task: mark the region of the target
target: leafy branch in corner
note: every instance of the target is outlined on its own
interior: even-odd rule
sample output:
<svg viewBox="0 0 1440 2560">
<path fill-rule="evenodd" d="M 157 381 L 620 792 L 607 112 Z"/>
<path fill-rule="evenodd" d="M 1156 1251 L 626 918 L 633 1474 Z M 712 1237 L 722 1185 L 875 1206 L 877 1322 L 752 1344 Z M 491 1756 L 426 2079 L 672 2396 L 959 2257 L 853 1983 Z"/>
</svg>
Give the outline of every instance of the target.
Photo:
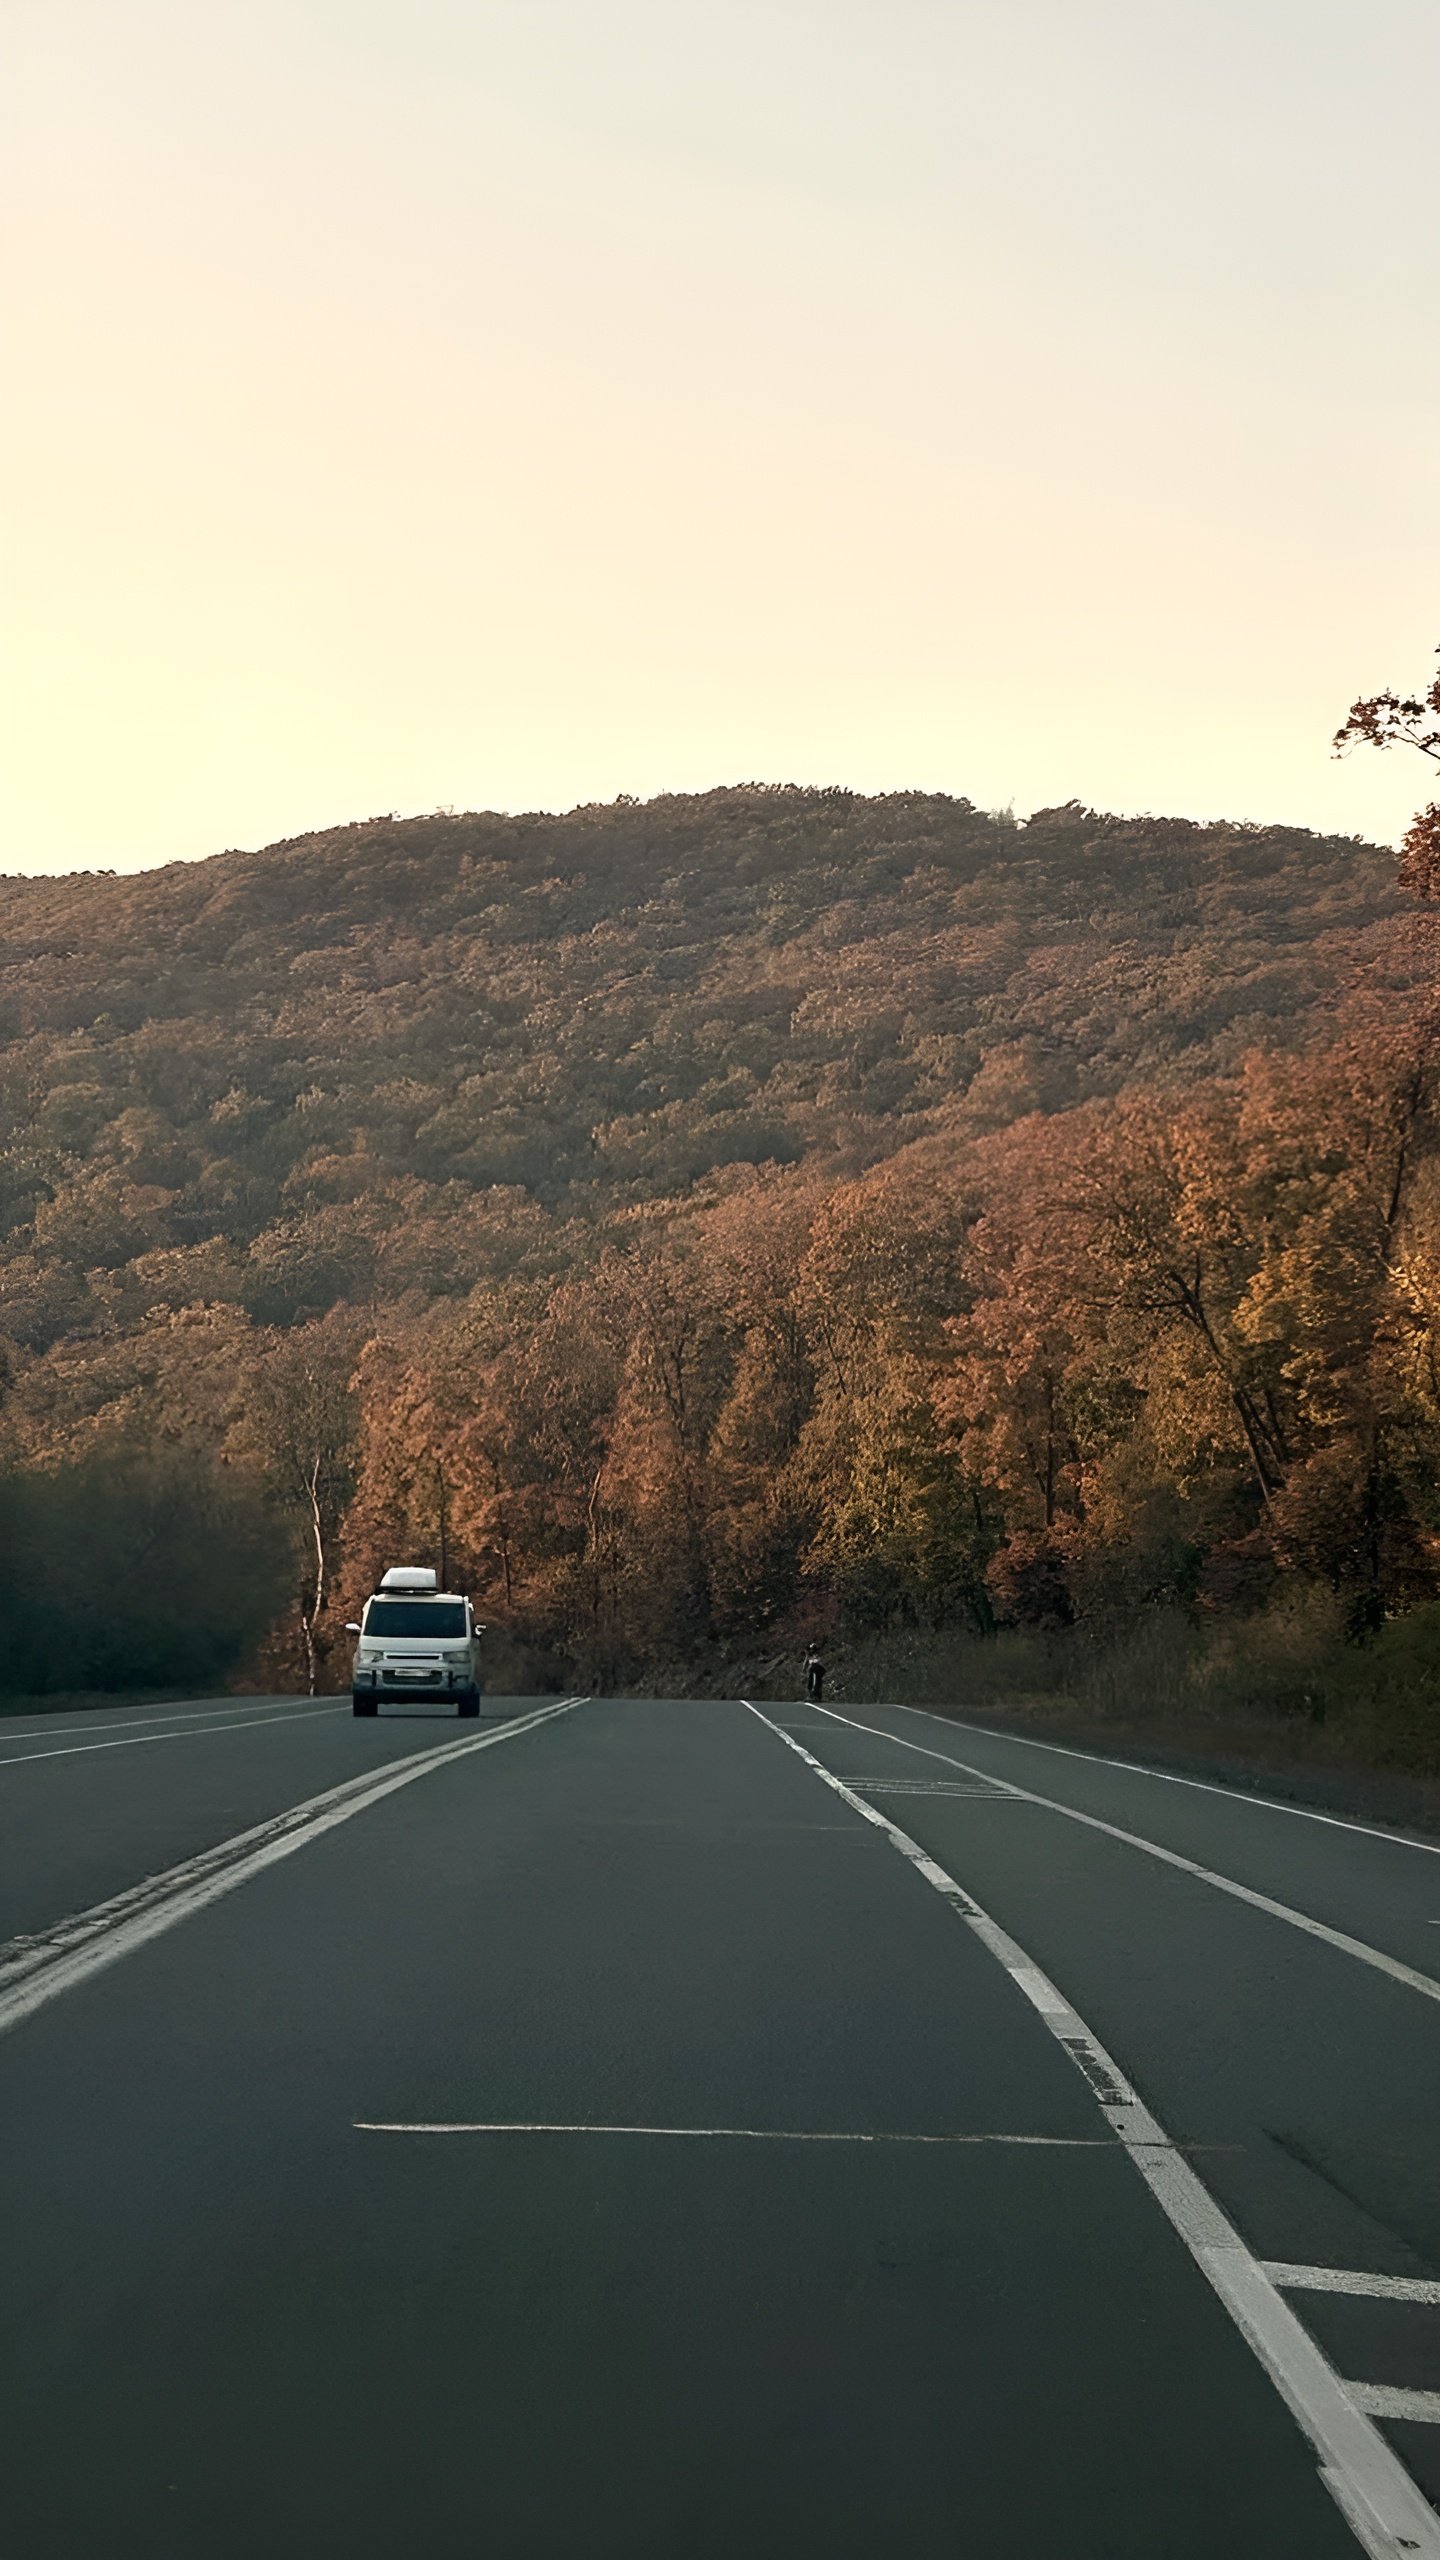
<svg viewBox="0 0 1440 2560">
<path fill-rule="evenodd" d="M 1389 690 L 1355 701 L 1333 741 L 1334 753 L 1342 756 L 1353 743 L 1366 743 L 1384 751 L 1397 744 L 1406 745 L 1440 763 L 1440 677 L 1438 673 L 1423 696 L 1402 697 Z M 1440 899 L 1440 802 L 1433 802 L 1417 814 L 1402 840 L 1400 874 L 1401 883 L 1426 900 Z"/>
</svg>

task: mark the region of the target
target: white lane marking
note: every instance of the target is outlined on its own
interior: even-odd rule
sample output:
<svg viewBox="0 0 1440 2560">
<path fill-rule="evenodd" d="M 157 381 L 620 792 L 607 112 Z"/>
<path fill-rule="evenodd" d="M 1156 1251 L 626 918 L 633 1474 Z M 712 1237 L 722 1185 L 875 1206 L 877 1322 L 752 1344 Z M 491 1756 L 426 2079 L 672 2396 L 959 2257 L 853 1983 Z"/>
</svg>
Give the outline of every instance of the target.
<svg viewBox="0 0 1440 2560">
<path fill-rule="evenodd" d="M 1347 2386 L 1359 2407 L 1372 2416 L 1389 2420 L 1407 2420 L 1440 2425 L 1440 2390 L 1413 2389 L 1397 2386 L 1350 2382 Z"/>
<path fill-rule="evenodd" d="M 1105 2116 L 1162 2210 L 1226 2308 L 1317 2453 L 1322 2479 L 1371 2560 L 1393 2560 L 1403 2552 L 1440 2560 L 1440 2520 L 1223 2212 L 1078 2013 L 1013 1939 L 907 1835 L 747 1700 L 742 1703 L 928 1880 L 1004 1967 L 1086 2079 Z"/>
<path fill-rule="evenodd" d="M 1292 2264 L 1287 2262 L 1263 2262 L 1267 2275 L 1280 2289 L 1327 2292 L 1440 2306 L 1440 2281 L 1390 2276 L 1367 2271 Z"/>
<path fill-rule="evenodd" d="M 1349 1955 L 1431 1999 L 1440 2001 L 1440 1981 L 1341 1931 L 1142 1836 L 1071 1805 L 997 1779 L 950 1755 L 822 1708 L 821 1713 L 837 1723 L 965 1771 L 967 1775 L 983 1777 L 1002 1790 L 1142 1851 L 1159 1861 L 1300 1930 Z"/>
<path fill-rule="evenodd" d="M 1111 2137 L 1069 2137 L 1016 2133 L 935 2133 L 819 2131 L 723 2126 L 694 2126 L 540 2122 L 383 2122 L 356 2120 L 352 2129 L 373 2133 L 420 2135 L 513 2135 L 622 2136 L 821 2144 L 983 2146 L 1114 2149 Z"/>
<path fill-rule="evenodd" d="M 121 1716 L 104 1707 L 88 1712 L 82 1722 L 65 1726 L 46 1718 L 0 1716 L 0 1735 L 12 1740 L 42 1742 L 56 1733 L 97 1732 L 106 1733 L 133 1725 L 180 1722 L 217 1711 L 232 1712 L 248 1707 L 275 1713 L 309 1707 L 309 1700 L 299 1695 L 267 1697 L 238 1695 L 191 1701 L 187 1706 Z"/>
<path fill-rule="evenodd" d="M 1004 1743 L 1013 1743 L 1175 1785 L 1223 1796 L 1227 1802 L 1272 1810 L 1440 1857 L 1440 1843 L 1418 1839 L 1409 1833 L 1365 1824 L 1228 1786 L 1116 1758 L 1073 1746 L 1062 1746 L 1027 1735 L 987 1727 L 962 1718 L 949 1717 L 897 1702 L 894 1711 L 920 1715 L 950 1730 L 958 1729 Z"/>
<path fill-rule="evenodd" d="M 1008 1791 L 1002 1783 L 987 1780 L 980 1783 L 921 1779 L 856 1779 L 849 1781 L 858 1791 L 870 1795 L 898 1795 L 970 1800 L 991 1797 L 997 1802 L 1022 1803 L 1028 1800 Z"/>
<path fill-rule="evenodd" d="M 35 1936 L 13 1939 L 0 1951 L 0 2033 L 21 2023 L 38 2009 L 378 1801 L 440 1767 L 530 1731 L 586 1701 L 576 1695 L 480 1734 L 435 1748 L 342 1783 Z"/>
<path fill-rule="evenodd" d="M 192 1722 L 179 1733 L 142 1734 L 105 1742 L 66 1745 L 60 1749 L 25 1752 L 0 1759 L 0 1767 L 15 1766 L 67 1756 L 80 1756 L 89 1753 L 179 1741 L 200 1733 L 225 1732 L 292 1722 L 342 1712 L 339 1703 L 331 1702 L 322 1707 L 206 1723 Z"/>
</svg>

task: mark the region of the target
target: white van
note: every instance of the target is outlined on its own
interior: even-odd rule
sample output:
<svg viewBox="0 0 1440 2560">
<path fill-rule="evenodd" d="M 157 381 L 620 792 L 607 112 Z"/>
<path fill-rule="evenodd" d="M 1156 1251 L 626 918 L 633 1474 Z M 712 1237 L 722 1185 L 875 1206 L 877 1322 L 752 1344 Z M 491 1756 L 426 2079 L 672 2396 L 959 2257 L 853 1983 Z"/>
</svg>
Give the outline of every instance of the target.
<svg viewBox="0 0 1440 2560">
<path fill-rule="evenodd" d="M 346 1631 L 358 1637 L 352 1673 L 352 1705 L 356 1716 L 375 1716 L 381 1702 L 421 1698 L 454 1702 L 461 1717 L 478 1717 L 483 1687 L 478 1644 L 485 1627 L 475 1620 L 468 1596 L 438 1592 L 434 1570 L 399 1566 L 384 1573 L 379 1590 L 367 1602 L 361 1623 L 349 1622 Z"/>
</svg>

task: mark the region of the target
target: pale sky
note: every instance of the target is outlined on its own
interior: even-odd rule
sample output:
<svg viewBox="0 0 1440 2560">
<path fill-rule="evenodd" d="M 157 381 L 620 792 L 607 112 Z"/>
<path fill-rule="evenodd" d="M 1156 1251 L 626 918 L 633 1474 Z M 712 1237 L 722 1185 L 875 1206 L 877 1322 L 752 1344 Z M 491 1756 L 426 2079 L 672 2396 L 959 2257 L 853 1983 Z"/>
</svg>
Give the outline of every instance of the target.
<svg viewBox="0 0 1440 2560">
<path fill-rule="evenodd" d="M 1356 691 L 1426 681 L 1440 632 L 1440 230 L 1434 198 L 1437 0 L 802 0 L 6 0 L 3 41 L 5 723 L 0 865 L 13 871 L 149 864 L 388 810 L 545 807 L 755 779 L 943 789 L 1020 811 L 1073 796 L 1107 808 L 1286 820 L 1393 840 L 1428 789 L 1420 759 L 1328 758 L 1328 739 Z"/>
</svg>

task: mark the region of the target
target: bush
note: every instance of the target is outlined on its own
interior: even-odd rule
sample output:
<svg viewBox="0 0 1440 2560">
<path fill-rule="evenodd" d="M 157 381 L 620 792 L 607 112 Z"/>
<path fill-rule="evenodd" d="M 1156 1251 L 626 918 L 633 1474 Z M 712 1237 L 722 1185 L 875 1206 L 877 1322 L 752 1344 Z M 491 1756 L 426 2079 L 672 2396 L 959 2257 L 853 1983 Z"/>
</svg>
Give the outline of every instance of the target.
<svg viewBox="0 0 1440 2560">
<path fill-rule="evenodd" d="M 1191 1748 L 1258 1750 L 1261 1759 L 1356 1764 L 1440 1777 L 1440 1601 L 1389 1621 L 1371 1641 L 1347 1640 L 1344 1597 L 1320 1585 L 1287 1588 L 1251 1618 L 1222 1623 L 1159 1605 L 1104 1633 L 1087 1626 L 1009 1629 L 987 1639 L 955 1631 L 868 1636 L 832 1647 L 833 1694 L 838 1701 L 891 1700 L 976 1711 L 1041 1710 L 1073 1718 L 1077 1739 L 1105 1728 L 1153 1728 L 1154 1740 Z M 791 1696 L 798 1688 L 797 1659 L 746 1667 L 750 1695 Z"/>
<path fill-rule="evenodd" d="M 1402 1767 L 1429 1775 L 1440 1775 L 1440 1602 L 1432 1602 L 1386 1624 L 1372 1643 L 1348 1646 L 1335 1663 L 1326 1684 L 1326 1705 L 1343 1731 L 1375 1764 Z"/>
</svg>

